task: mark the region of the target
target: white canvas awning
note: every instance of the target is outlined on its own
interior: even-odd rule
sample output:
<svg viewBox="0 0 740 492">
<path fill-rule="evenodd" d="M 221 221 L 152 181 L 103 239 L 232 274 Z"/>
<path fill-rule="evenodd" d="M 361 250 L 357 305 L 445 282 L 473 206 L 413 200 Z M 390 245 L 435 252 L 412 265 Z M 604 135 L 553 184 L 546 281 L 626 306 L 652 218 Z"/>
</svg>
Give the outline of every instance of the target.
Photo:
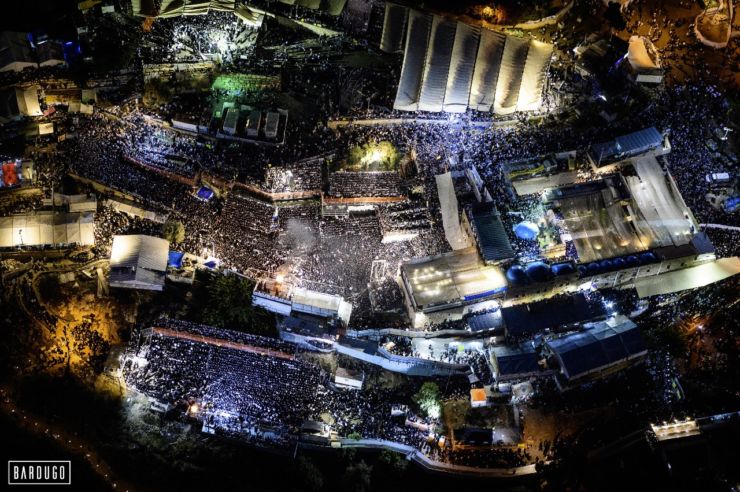
<svg viewBox="0 0 740 492">
<path fill-rule="evenodd" d="M 519 92 L 529 48 L 529 42 L 525 39 L 519 38 L 512 36 L 507 36 L 501 61 L 501 65 L 495 92 L 494 111 L 497 114 L 509 114 L 515 111 L 517 107 Z"/>
<path fill-rule="evenodd" d="M 553 45 L 541 42 L 536 40 L 531 40 L 524 69 L 517 103 L 517 111 L 530 111 L 539 109 L 542 98 L 542 93 L 546 78 L 546 74 L 553 51 Z"/>
<path fill-rule="evenodd" d="M 456 32 L 456 23 L 445 19 L 440 16 L 434 16 L 426 59 L 419 100 L 419 110 L 437 112 L 442 111 L 446 89 L 449 70 Z"/>
<path fill-rule="evenodd" d="M 394 109 L 410 111 L 417 111 L 419 104 L 419 94 L 421 86 L 428 43 L 432 25 L 432 15 L 410 10 L 407 31 L 406 43 L 403 61 L 396 98 L 394 104 Z"/>
<path fill-rule="evenodd" d="M 447 240 L 453 250 L 468 248 L 471 244 L 468 236 L 464 233 L 460 224 L 460 218 L 458 204 L 452 180 L 451 172 L 447 172 L 436 176 L 435 177 L 443 222 L 443 226 Z"/>
<path fill-rule="evenodd" d="M 444 102 L 444 110 L 448 112 L 465 112 L 467 108 L 480 37 L 480 28 L 462 23 L 457 23 L 456 31 Z"/>
<path fill-rule="evenodd" d="M 32 87 L 24 88 L 16 88 L 16 95 L 19 111 L 22 116 L 39 116 L 43 114 L 40 108 L 36 86 Z"/>
<path fill-rule="evenodd" d="M 506 40 L 506 36 L 501 33 L 482 28 L 481 34 L 469 99 L 469 107 L 479 111 L 490 111 L 494 101 L 502 57 Z"/>
<path fill-rule="evenodd" d="M 76 244 L 81 245 L 89 245 L 94 244 L 94 216 L 92 212 L 82 213 L 68 213 L 54 214 L 50 212 L 39 212 L 0 218 L 0 247 L 36 246 L 57 244 L 58 245 Z"/>
<path fill-rule="evenodd" d="M 660 69 L 660 61 L 653 45 L 649 40 L 641 36 L 631 36 L 629 40 L 628 53 L 628 60 L 633 69 L 640 70 Z"/>
</svg>

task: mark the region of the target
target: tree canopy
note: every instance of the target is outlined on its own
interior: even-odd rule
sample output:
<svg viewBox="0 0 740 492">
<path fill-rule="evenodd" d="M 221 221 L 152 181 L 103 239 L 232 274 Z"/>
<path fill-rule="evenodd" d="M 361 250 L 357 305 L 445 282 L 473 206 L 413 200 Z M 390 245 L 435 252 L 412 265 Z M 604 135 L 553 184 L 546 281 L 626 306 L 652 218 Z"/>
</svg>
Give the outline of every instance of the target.
<svg viewBox="0 0 740 492">
<path fill-rule="evenodd" d="M 413 399 L 414 401 L 425 415 L 431 418 L 439 418 L 441 415 L 441 395 L 438 384 L 432 382 L 425 382 L 414 396 Z"/>
<path fill-rule="evenodd" d="M 173 220 L 167 220 L 163 225 L 162 230 L 162 234 L 163 238 L 168 240 L 172 244 L 176 244 L 182 242 L 185 238 L 185 228 L 182 222 Z"/>
<path fill-rule="evenodd" d="M 372 466 L 367 464 L 362 460 L 347 466 L 343 478 L 343 490 L 358 492 L 368 492 L 371 488 Z"/>
<path fill-rule="evenodd" d="M 203 312 L 203 321 L 208 325 L 227 328 L 261 335 L 276 336 L 276 324 L 274 316 L 268 312 L 252 306 L 252 294 L 254 283 L 247 279 L 234 274 L 230 275 L 216 275 L 211 278 L 206 287 L 208 298 L 208 303 Z"/>
<path fill-rule="evenodd" d="M 370 142 L 350 148 L 348 158 L 344 170 L 361 172 L 364 171 L 393 171 L 397 170 L 401 155 L 391 142 L 387 141 Z"/>
</svg>

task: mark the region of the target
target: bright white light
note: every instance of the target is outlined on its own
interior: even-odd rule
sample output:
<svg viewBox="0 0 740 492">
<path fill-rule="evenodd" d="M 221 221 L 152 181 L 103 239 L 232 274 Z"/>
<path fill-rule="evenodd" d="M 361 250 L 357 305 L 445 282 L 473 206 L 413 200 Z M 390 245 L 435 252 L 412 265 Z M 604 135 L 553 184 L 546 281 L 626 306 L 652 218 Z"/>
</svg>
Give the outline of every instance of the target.
<svg viewBox="0 0 740 492">
<path fill-rule="evenodd" d="M 384 153 L 378 149 L 374 149 L 374 150 L 365 155 L 360 161 L 364 164 L 369 164 L 381 161 L 384 157 Z"/>
</svg>

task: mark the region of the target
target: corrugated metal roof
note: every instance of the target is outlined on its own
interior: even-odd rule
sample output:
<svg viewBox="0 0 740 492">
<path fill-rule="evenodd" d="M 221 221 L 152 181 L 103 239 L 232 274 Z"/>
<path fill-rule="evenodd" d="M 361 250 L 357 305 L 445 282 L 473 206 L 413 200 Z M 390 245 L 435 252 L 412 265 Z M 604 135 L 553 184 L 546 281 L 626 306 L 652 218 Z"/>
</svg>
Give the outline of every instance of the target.
<svg viewBox="0 0 740 492">
<path fill-rule="evenodd" d="M 646 347 L 638 328 L 633 322 L 625 318 L 617 324 L 611 324 L 607 322 L 596 323 L 589 329 L 547 342 L 548 346 L 561 362 L 565 375 L 571 379 L 597 369 L 605 367 L 642 353 L 646 351 Z"/>
<path fill-rule="evenodd" d="M 645 129 L 618 137 L 611 141 L 594 144 L 591 148 L 591 153 L 597 162 L 606 164 L 612 159 L 619 157 L 628 157 L 636 155 L 661 146 L 663 141 L 663 135 L 654 127 L 650 127 Z"/>
<path fill-rule="evenodd" d="M 650 127 L 645 129 L 622 136 L 615 139 L 618 148 L 620 152 L 630 155 L 648 150 L 660 146 L 663 140 L 662 136 L 655 127 Z"/>
<path fill-rule="evenodd" d="M 119 236 L 114 236 L 111 257 L 111 268 L 124 267 L 132 267 L 143 268 L 158 271 L 165 271 L 167 263 L 169 248 L 169 242 L 165 239 L 144 235 L 123 235 Z"/>
<path fill-rule="evenodd" d="M 501 346 L 492 348 L 492 352 L 496 362 L 498 379 L 505 378 L 509 376 L 529 374 L 538 372 L 540 369 L 538 362 L 539 356 L 530 344 L 523 344 L 515 347 Z"/>
<path fill-rule="evenodd" d="M 581 292 L 577 294 L 558 296 L 538 302 L 516 305 L 501 309 L 501 314 L 503 318 L 507 335 L 517 338 L 534 334 L 547 328 L 554 329 L 562 326 L 580 322 L 585 322 L 605 316 L 605 311 L 601 302 L 589 302 Z"/>
<path fill-rule="evenodd" d="M 473 226 L 475 230 L 476 239 L 484 261 L 498 261 L 514 257 L 515 253 L 511 245 L 499 215 L 494 207 L 482 207 L 478 206 L 473 208 L 471 213 Z"/>
<path fill-rule="evenodd" d="M 110 282 L 112 286 L 140 288 L 160 290 L 164 283 L 169 251 L 169 243 L 166 239 L 143 235 L 127 235 L 125 236 L 114 236 L 111 254 L 111 264 Z"/>
</svg>

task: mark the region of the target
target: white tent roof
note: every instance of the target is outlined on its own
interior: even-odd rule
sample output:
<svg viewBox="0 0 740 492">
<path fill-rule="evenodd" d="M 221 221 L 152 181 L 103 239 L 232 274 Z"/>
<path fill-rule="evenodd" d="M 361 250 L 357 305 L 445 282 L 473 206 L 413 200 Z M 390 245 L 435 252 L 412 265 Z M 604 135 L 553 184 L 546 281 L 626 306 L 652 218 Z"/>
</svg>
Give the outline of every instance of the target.
<svg viewBox="0 0 740 492">
<path fill-rule="evenodd" d="M 541 42 L 533 39 L 530 43 L 529 49 L 524 67 L 517 105 L 517 111 L 525 111 L 536 110 L 540 107 L 542 96 L 542 92 L 546 78 L 546 73 L 553 51 L 553 45 Z"/>
<path fill-rule="evenodd" d="M 183 15 L 202 15 L 207 14 L 209 10 L 230 11 L 234 11 L 235 0 L 162 0 L 159 6 L 154 0 L 131 0 L 133 13 L 135 15 L 147 17 L 173 17 Z"/>
<path fill-rule="evenodd" d="M 496 87 L 496 94 L 494 104 L 494 112 L 497 114 L 508 114 L 513 112 L 517 109 L 518 98 L 529 47 L 529 42 L 525 39 L 515 37 L 511 36 L 507 36 Z"/>
<path fill-rule="evenodd" d="M 480 28 L 457 22 L 457 26 L 444 101 L 444 110 L 448 112 L 465 112 L 467 108 L 480 37 Z"/>
<path fill-rule="evenodd" d="M 419 97 L 428 43 L 432 25 L 432 15 L 410 10 L 409 15 L 405 51 L 397 93 L 393 109 L 412 111 L 418 110 Z"/>
<path fill-rule="evenodd" d="M 493 111 L 498 114 L 535 110 L 540 107 L 542 90 L 553 49 L 552 45 L 448 20 L 413 10 L 408 10 L 408 16 L 404 57 L 394 108 L 402 111 L 464 112 L 469 108 L 479 111 Z M 387 4 L 383 38 L 380 49 L 393 52 L 398 44 L 396 36 L 400 29 L 397 25 L 405 12 L 404 8 Z"/>
<path fill-rule="evenodd" d="M 456 23 L 445 19 L 440 16 L 434 16 L 426 59 L 419 100 L 419 110 L 438 112 L 442 111 L 451 59 L 456 33 Z"/>
<path fill-rule="evenodd" d="M 20 114 L 24 116 L 39 116 L 43 114 L 40 108 L 36 86 L 25 88 L 16 88 L 16 97 Z"/>
<path fill-rule="evenodd" d="M 490 111 L 493 105 L 500 65 L 505 43 L 506 36 L 501 33 L 486 29 L 482 29 L 469 98 L 469 107 L 479 111 Z"/>
<path fill-rule="evenodd" d="M 631 36 L 629 40 L 628 53 L 628 59 L 631 66 L 637 70 L 652 69 L 656 69 L 660 68 L 660 61 L 654 46 L 650 40 L 641 36 Z"/>
<path fill-rule="evenodd" d="M 345 301 L 343 297 L 310 290 L 298 287 L 294 287 L 291 291 L 291 301 L 293 310 L 322 316 L 336 316 L 341 319 L 348 324 L 352 311 L 352 304 Z"/>
<path fill-rule="evenodd" d="M 84 213 L 68 213 L 54 214 L 50 212 L 38 212 L 36 213 L 22 214 L 0 218 L 0 247 L 35 246 L 57 244 L 70 244 L 89 245 L 94 244 L 94 216 L 92 212 Z"/>
<path fill-rule="evenodd" d="M 460 218 L 458 204 L 451 173 L 447 172 L 435 176 L 444 228 L 446 238 L 452 249 L 457 250 L 469 247 L 471 244 L 468 236 L 464 233 L 460 224 Z"/>
<path fill-rule="evenodd" d="M 408 17 L 409 13 L 409 8 L 389 2 L 385 3 L 385 14 L 380 46 L 381 50 L 388 53 L 399 53 L 403 51 Z"/>
</svg>

